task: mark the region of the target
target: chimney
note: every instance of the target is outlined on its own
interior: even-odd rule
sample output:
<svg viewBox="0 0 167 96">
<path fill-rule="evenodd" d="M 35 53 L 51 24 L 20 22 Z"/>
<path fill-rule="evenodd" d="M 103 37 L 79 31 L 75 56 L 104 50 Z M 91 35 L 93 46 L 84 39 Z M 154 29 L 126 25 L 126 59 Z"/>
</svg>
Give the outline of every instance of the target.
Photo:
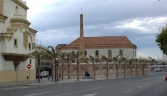
<svg viewBox="0 0 167 96">
<path fill-rule="evenodd" d="M 80 52 L 82 52 L 81 58 L 82 58 L 80 61 L 80 63 L 85 63 L 84 57 L 85 59 L 84 52 L 84 38 L 83 25 L 83 14 L 80 14 Z"/>
</svg>

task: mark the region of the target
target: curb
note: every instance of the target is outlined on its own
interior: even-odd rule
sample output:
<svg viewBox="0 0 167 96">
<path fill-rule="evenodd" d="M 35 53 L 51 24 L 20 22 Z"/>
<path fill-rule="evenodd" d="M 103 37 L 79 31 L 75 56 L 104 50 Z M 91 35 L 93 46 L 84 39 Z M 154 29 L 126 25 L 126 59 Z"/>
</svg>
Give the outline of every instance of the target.
<svg viewBox="0 0 167 96">
<path fill-rule="evenodd" d="M 74 83 L 87 82 L 98 81 L 102 81 L 112 79 L 116 79 L 127 78 L 140 77 L 145 77 L 143 76 L 129 76 L 127 77 L 119 77 L 109 78 L 99 79 L 101 80 L 95 79 L 96 80 L 92 79 L 87 81 L 83 81 L 79 80 L 80 81 L 66 82 L 62 82 L 64 83 L 58 82 L 52 82 L 49 84 L 40 84 L 42 83 L 36 84 L 24 84 L 24 86 L 41 86 L 52 85 L 56 85 L 65 84 Z M 156 75 L 154 74 L 150 74 L 152 75 L 147 75 L 149 76 Z"/>
</svg>

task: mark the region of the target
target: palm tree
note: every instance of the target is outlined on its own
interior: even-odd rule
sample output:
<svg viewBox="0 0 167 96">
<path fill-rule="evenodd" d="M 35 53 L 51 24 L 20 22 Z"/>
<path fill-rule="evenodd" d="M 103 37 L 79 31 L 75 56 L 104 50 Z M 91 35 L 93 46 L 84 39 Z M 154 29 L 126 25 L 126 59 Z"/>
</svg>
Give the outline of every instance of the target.
<svg viewBox="0 0 167 96">
<path fill-rule="evenodd" d="M 136 77 L 138 74 L 137 70 L 138 71 L 137 69 L 137 65 L 139 60 L 137 58 L 133 59 L 135 60 L 136 66 Z"/>
<path fill-rule="evenodd" d="M 95 60 L 95 57 L 91 55 L 90 56 L 89 54 L 87 59 L 91 61 L 93 65 L 93 79 L 95 79 L 95 68 L 94 64 Z"/>
<path fill-rule="evenodd" d="M 65 52 L 61 52 L 58 54 L 60 59 L 61 59 L 62 63 L 62 74 L 61 77 L 62 75 L 62 79 L 63 81 L 64 73 L 64 63 L 67 53 Z"/>
<path fill-rule="evenodd" d="M 38 62 L 38 84 L 40 81 L 40 61 L 44 56 L 44 52 L 35 51 L 29 54 L 30 56 L 35 58 Z"/>
<path fill-rule="evenodd" d="M 52 66 L 52 69 L 53 69 L 53 62 L 52 64 L 53 59 L 50 54 L 46 53 L 45 55 L 44 53 L 44 58 L 48 59 L 50 62 Z M 50 71 L 52 71 L 51 74 L 52 72 L 52 81 L 53 81 L 53 70 Z"/>
<path fill-rule="evenodd" d="M 105 56 L 103 55 L 101 56 L 102 60 L 106 62 L 106 69 L 107 75 L 106 73 L 106 78 L 108 78 L 108 63 L 110 59 L 111 61 L 112 57 L 113 56 Z"/>
<path fill-rule="evenodd" d="M 120 55 L 119 55 L 115 57 L 113 57 L 114 62 L 116 62 L 116 77 L 118 77 L 118 66 L 117 65 Z"/>
<path fill-rule="evenodd" d="M 56 83 L 58 79 L 57 69 L 56 71 L 57 67 L 56 66 L 58 66 L 54 63 L 56 63 L 56 58 L 57 58 L 60 51 L 63 47 L 61 47 L 57 50 L 55 50 L 55 48 L 51 46 L 48 46 L 47 49 L 48 49 L 47 53 L 49 54 L 52 59 L 53 64 L 55 64 L 55 81 Z M 57 52 L 56 53 L 56 51 L 57 51 Z M 53 73 L 52 72 L 52 74 L 53 74 Z"/>
<path fill-rule="evenodd" d="M 130 68 L 131 74 L 132 77 L 132 64 L 134 60 L 132 57 L 131 59 L 129 59 Z"/>
<path fill-rule="evenodd" d="M 78 50 L 76 53 L 72 53 L 72 57 L 76 59 L 77 61 L 77 81 L 79 81 L 79 58 L 81 55 L 83 53 Z"/>
<path fill-rule="evenodd" d="M 126 74 L 125 75 L 126 71 L 126 63 L 127 57 L 122 57 L 122 59 L 124 63 L 124 78 Z"/>
<path fill-rule="evenodd" d="M 73 58 L 72 57 L 72 53 L 70 52 L 71 53 L 67 53 L 66 56 L 66 60 L 68 64 L 67 66 L 68 68 L 68 80 L 70 77 L 70 62 Z"/>
</svg>

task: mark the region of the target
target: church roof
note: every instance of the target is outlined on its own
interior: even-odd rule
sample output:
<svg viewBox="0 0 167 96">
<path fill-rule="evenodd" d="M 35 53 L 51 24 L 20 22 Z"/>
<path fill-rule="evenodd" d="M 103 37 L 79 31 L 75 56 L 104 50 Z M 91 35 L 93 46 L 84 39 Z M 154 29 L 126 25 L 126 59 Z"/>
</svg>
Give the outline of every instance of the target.
<svg viewBox="0 0 167 96">
<path fill-rule="evenodd" d="M 101 36 L 99 37 L 84 37 L 84 44 L 85 46 L 90 45 L 135 45 L 125 36 Z M 69 44 L 67 45 L 70 46 L 79 46 L 80 44 L 80 38 L 78 38 Z"/>
</svg>

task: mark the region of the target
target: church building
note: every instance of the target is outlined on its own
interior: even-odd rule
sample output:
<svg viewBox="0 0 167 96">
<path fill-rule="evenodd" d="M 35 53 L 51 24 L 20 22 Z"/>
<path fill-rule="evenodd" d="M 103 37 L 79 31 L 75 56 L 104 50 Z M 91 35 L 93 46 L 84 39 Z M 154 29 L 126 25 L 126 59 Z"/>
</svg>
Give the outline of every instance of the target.
<svg viewBox="0 0 167 96">
<path fill-rule="evenodd" d="M 137 46 L 132 43 L 126 36 L 107 36 L 89 37 L 84 37 L 83 26 L 83 14 L 80 14 L 80 37 L 73 41 L 69 44 L 60 44 L 55 48 L 61 48 L 59 47 L 63 46 L 62 52 L 76 52 L 77 50 L 81 50 L 79 51 L 85 54 L 82 54 L 81 58 L 85 58 L 87 55 L 98 56 L 102 55 L 109 56 L 119 56 L 117 55 L 127 56 L 131 58 L 136 58 L 137 53 L 136 55 Z"/>
<path fill-rule="evenodd" d="M 29 27 L 31 23 L 27 20 L 27 10 L 30 9 L 26 6 L 26 2 L 25 2 L 21 0 L 0 0 L 0 83 L 5 82 L 14 82 L 21 81 L 34 80 L 36 79 L 35 74 L 36 76 L 35 63 L 35 59 L 33 58 L 29 58 L 29 53 L 33 52 L 35 49 L 35 36 L 37 32 L 37 31 Z M 30 71 L 27 67 L 28 64 L 32 64 L 31 65 Z"/>
</svg>

